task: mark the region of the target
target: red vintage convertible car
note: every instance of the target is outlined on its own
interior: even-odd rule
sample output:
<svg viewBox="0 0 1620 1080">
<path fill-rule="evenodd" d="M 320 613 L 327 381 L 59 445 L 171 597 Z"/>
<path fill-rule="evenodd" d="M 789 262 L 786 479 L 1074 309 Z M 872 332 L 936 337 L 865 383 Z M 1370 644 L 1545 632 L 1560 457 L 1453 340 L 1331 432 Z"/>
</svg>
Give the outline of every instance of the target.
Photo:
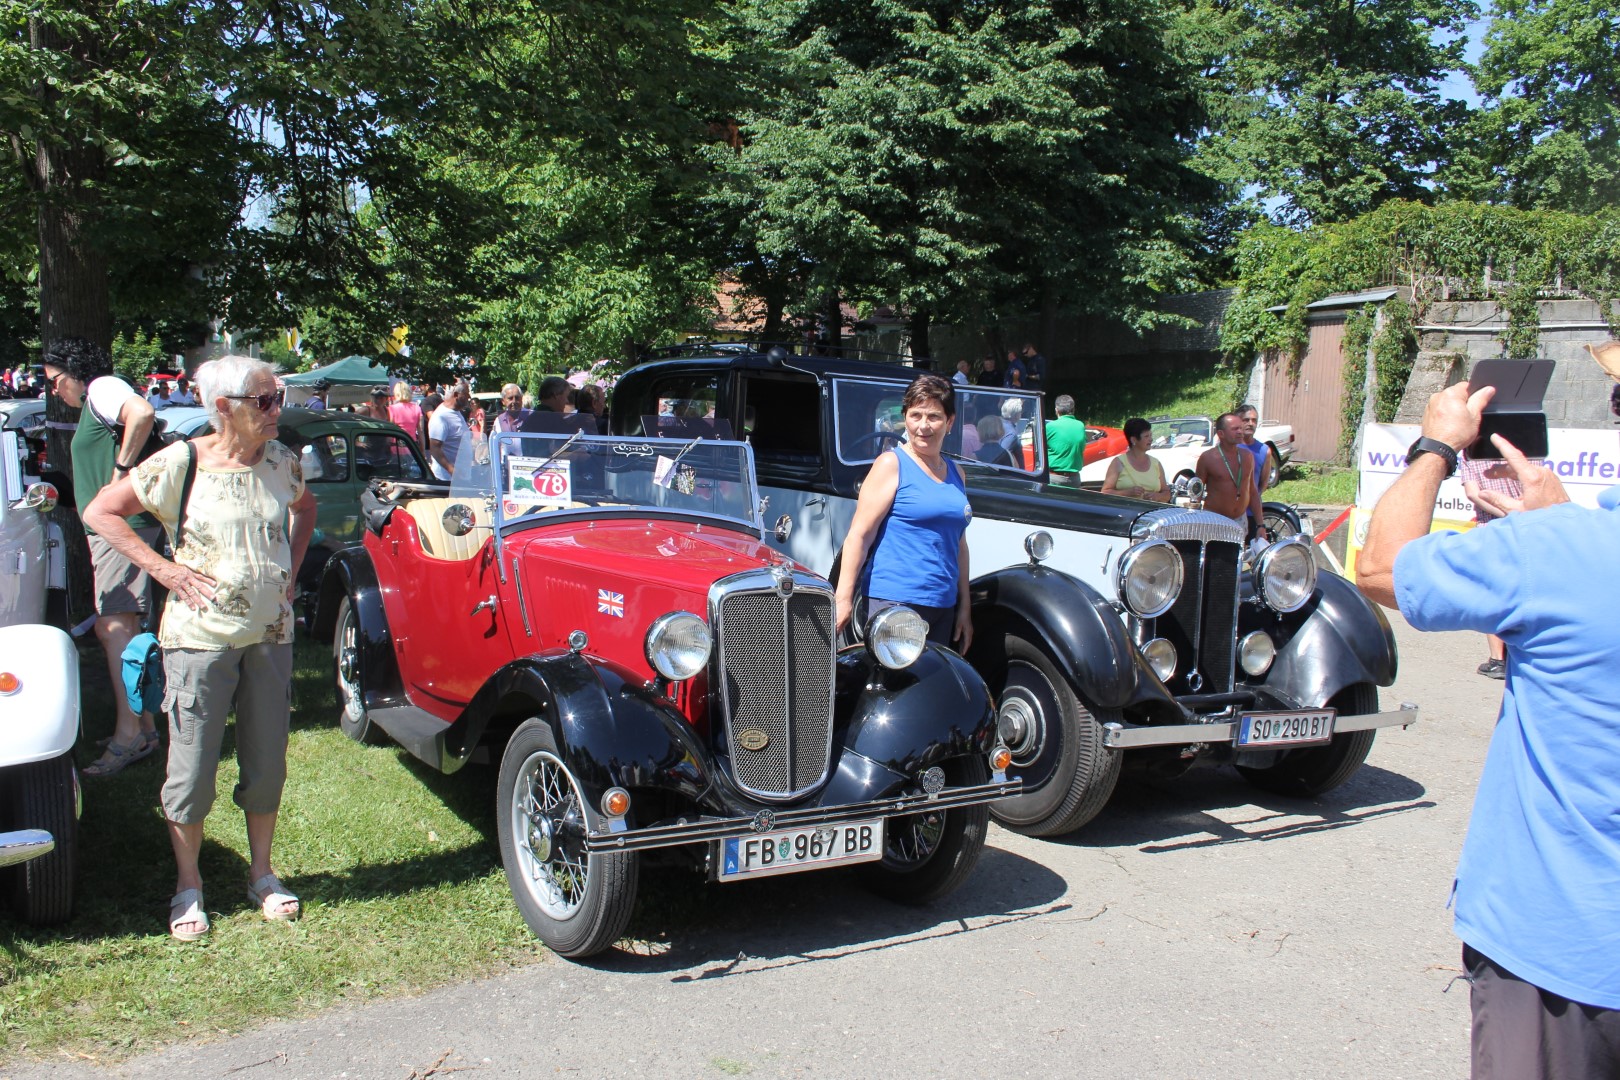
<svg viewBox="0 0 1620 1080">
<path fill-rule="evenodd" d="M 1087 426 L 1087 443 L 1083 452 L 1083 465 L 1089 465 L 1097 461 L 1106 460 L 1124 453 L 1128 450 L 1128 442 L 1122 429 L 1102 426 Z"/>
<path fill-rule="evenodd" d="M 960 657 L 926 644 L 923 620 L 907 608 L 882 613 L 866 627 L 866 644 L 835 649 L 832 586 L 768 546 L 750 447 L 683 419 L 676 438 L 604 438 L 578 432 L 499 434 L 458 463 L 452 485 L 376 481 L 364 496 L 365 536 L 333 557 L 323 578 L 317 627 L 332 635 L 342 728 L 360 741 L 386 734 L 433 767 L 450 772 L 476 757 L 499 762 L 496 796 L 499 844 L 513 896 L 534 932 L 562 956 L 583 957 L 612 947 L 630 918 L 643 851 L 673 852 L 712 879 L 726 882 L 852 864 L 874 890 L 904 901 L 927 901 L 956 887 L 972 871 L 984 843 L 988 801 L 1016 793 L 984 683 Z"/>
</svg>

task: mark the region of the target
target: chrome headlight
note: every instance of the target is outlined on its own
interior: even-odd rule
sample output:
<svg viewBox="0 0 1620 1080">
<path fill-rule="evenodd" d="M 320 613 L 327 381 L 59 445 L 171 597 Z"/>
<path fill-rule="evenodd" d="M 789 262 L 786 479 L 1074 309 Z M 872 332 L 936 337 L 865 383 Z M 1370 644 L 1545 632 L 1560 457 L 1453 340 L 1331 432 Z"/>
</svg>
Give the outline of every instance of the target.
<svg viewBox="0 0 1620 1080">
<path fill-rule="evenodd" d="M 1317 570 L 1309 539 L 1302 537 L 1295 537 L 1271 545 L 1261 554 L 1256 567 L 1261 594 L 1266 604 L 1276 612 L 1285 613 L 1297 610 L 1307 602 L 1315 591 Z"/>
<path fill-rule="evenodd" d="M 1245 635 L 1239 643 L 1239 660 L 1244 671 L 1252 677 L 1258 677 L 1266 672 L 1272 664 L 1276 655 L 1276 646 L 1269 634 L 1262 630 L 1258 630 Z"/>
<path fill-rule="evenodd" d="M 689 612 L 672 612 L 657 618 L 649 629 L 646 639 L 645 650 L 648 661 L 661 676 L 674 681 L 683 681 L 697 675 L 707 665 L 712 649 L 712 634 L 703 619 Z"/>
<path fill-rule="evenodd" d="M 873 656 L 886 668 L 898 670 L 908 667 L 920 656 L 926 644 L 928 628 L 927 622 L 913 609 L 903 606 L 893 606 L 882 610 L 872 617 L 867 626 L 866 643 Z"/>
<path fill-rule="evenodd" d="M 1128 549 L 1119 561 L 1116 578 L 1117 590 L 1120 598 L 1131 612 L 1142 618 L 1154 618 L 1168 610 L 1177 599 L 1183 583 L 1183 565 L 1180 553 L 1166 540 L 1151 540 Z"/>
<path fill-rule="evenodd" d="M 1053 545 L 1053 539 L 1050 533 L 1044 530 L 1038 530 L 1027 535 L 1024 541 L 1024 548 L 1033 563 L 1041 563 L 1050 557 Z"/>
<path fill-rule="evenodd" d="M 1163 638 L 1155 638 L 1142 645 L 1141 651 L 1155 675 L 1162 681 L 1167 681 L 1174 675 L 1178 661 L 1177 651 L 1171 642 Z"/>
</svg>

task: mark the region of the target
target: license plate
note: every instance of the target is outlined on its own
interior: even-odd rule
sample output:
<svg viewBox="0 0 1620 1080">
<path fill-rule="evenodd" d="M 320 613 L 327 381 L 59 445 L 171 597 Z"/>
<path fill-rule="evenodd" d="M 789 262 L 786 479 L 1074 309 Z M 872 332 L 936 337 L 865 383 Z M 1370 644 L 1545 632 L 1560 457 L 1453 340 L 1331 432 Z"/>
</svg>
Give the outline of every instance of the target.
<svg viewBox="0 0 1620 1080">
<path fill-rule="evenodd" d="M 1302 745 L 1328 742 L 1332 739 L 1336 712 L 1330 709 L 1288 712 L 1246 713 L 1241 715 L 1236 745 L 1242 747 L 1264 747 Z"/>
<path fill-rule="evenodd" d="M 718 878 L 723 881 L 756 878 L 813 869 L 879 860 L 883 853 L 884 819 L 876 819 L 779 830 L 720 840 L 722 856 Z"/>
</svg>

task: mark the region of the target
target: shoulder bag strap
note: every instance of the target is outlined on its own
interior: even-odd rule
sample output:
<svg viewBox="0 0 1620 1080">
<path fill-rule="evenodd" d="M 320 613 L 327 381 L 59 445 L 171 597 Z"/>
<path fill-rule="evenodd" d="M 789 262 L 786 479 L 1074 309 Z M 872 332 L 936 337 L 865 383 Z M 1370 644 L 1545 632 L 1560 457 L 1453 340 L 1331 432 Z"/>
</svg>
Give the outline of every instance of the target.
<svg viewBox="0 0 1620 1080">
<path fill-rule="evenodd" d="M 182 488 L 180 505 L 176 523 L 173 546 L 177 553 L 182 540 L 183 528 L 190 496 L 195 480 L 197 468 L 197 451 L 194 443 L 187 439 L 186 444 L 187 466 Z"/>
</svg>

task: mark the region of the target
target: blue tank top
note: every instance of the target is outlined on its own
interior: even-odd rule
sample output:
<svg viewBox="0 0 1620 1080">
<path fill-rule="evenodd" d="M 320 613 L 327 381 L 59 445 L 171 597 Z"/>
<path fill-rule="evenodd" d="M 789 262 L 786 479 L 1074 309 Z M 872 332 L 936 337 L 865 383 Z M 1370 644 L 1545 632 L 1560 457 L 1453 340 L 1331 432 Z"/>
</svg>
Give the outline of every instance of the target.
<svg viewBox="0 0 1620 1080">
<path fill-rule="evenodd" d="M 958 597 L 958 555 L 961 538 L 972 517 L 963 479 L 953 462 L 946 461 L 947 477 L 944 482 L 935 481 L 908 453 L 898 447 L 892 451 L 899 460 L 898 486 L 891 509 L 880 527 L 869 566 L 866 593 L 868 598 L 937 607 L 954 607 Z"/>
</svg>

